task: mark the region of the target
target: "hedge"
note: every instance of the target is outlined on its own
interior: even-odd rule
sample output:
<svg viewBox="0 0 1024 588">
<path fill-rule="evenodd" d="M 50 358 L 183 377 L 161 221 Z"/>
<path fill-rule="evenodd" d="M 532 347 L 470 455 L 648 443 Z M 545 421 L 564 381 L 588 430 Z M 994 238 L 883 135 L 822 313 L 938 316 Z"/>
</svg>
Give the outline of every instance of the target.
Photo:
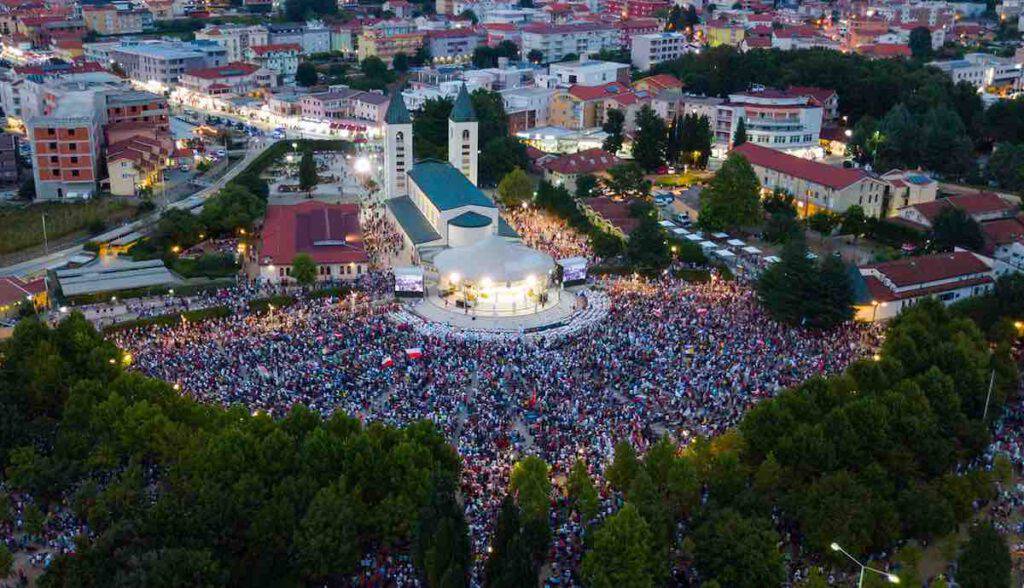
<svg viewBox="0 0 1024 588">
<path fill-rule="evenodd" d="M 248 305 L 250 312 L 264 312 L 268 310 L 271 305 L 277 308 L 281 308 L 292 305 L 297 301 L 296 297 L 289 295 L 275 295 L 264 298 L 256 299 L 249 301 Z"/>
<path fill-rule="evenodd" d="M 226 306 L 218 306 L 173 314 L 162 315 L 118 323 L 104 328 L 103 332 L 108 334 L 119 331 L 138 327 L 159 326 L 172 326 L 181 323 L 183 318 L 187 321 L 196 322 L 218 318 L 225 318 L 231 314 L 231 310 Z"/>
</svg>

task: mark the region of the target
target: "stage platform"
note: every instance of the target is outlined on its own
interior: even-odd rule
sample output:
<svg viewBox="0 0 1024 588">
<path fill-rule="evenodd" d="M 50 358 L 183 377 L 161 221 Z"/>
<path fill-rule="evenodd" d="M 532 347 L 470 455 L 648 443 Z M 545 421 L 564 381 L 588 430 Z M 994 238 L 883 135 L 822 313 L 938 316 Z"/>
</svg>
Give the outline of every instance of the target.
<svg viewBox="0 0 1024 588">
<path fill-rule="evenodd" d="M 421 332 L 441 335 L 450 334 L 474 337 L 510 337 L 565 336 L 604 319 L 608 310 L 608 296 L 602 291 L 581 287 L 568 289 L 560 293 L 558 301 L 537 313 L 494 316 L 485 310 L 478 313 L 449 305 L 445 306 L 443 300 L 435 296 L 407 303 L 391 317 L 394 322 L 407 324 Z M 577 297 L 581 292 L 589 302 L 582 308 L 578 308 Z"/>
</svg>

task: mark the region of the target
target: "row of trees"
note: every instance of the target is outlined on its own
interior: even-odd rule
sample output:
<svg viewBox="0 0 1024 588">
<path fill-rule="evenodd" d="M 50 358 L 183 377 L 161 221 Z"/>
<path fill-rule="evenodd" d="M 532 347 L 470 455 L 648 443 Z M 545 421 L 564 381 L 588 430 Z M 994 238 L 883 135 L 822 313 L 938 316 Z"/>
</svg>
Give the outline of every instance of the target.
<svg viewBox="0 0 1024 588">
<path fill-rule="evenodd" d="M 300 406 L 279 420 L 239 407 L 227 409 L 201 405 L 173 390 L 171 384 L 124 371 L 128 358 L 99 334 L 77 313 L 52 329 L 34 319 L 21 322 L 3 346 L 0 370 L 0 460 L 9 488 L 33 495 L 44 512 L 66 500 L 95 536 L 79 539 L 76 556 L 57 558 L 40 581 L 40 586 L 153 585 L 227 585 L 276 586 L 309 583 L 339 583 L 357 570 L 362 553 L 385 546 L 411 546 L 419 571 L 431 586 L 458 586 L 467 584 L 470 561 L 468 529 L 454 494 L 461 466 L 458 456 L 432 423 L 422 422 L 399 430 L 376 424 L 365 427 L 355 418 L 337 413 L 327 420 Z"/>
<path fill-rule="evenodd" d="M 634 161 L 644 170 L 650 172 L 666 164 L 684 163 L 697 167 L 706 167 L 714 138 L 710 122 L 707 117 L 691 114 L 675 117 L 669 125 L 647 104 L 636 113 L 636 132 L 632 144 L 632 153 Z M 612 109 L 607 112 L 602 128 L 608 135 L 602 147 L 613 155 L 620 150 L 624 141 L 625 116 L 621 110 Z"/>
<path fill-rule="evenodd" d="M 480 145 L 478 179 L 482 186 L 494 186 L 507 174 L 516 168 L 525 169 L 529 164 L 524 145 L 509 133 L 508 120 L 500 93 L 479 89 L 471 94 L 472 103 L 478 121 Z M 418 113 L 413 122 L 415 136 L 414 149 L 416 158 L 447 160 L 448 119 L 454 103 L 446 99 L 433 99 L 426 101 L 422 110 Z"/>
<path fill-rule="evenodd" d="M 1005 339 L 990 347 L 975 324 L 935 302 L 923 302 L 894 320 L 878 358 L 855 362 L 842 375 L 815 378 L 756 405 L 735 430 L 711 440 L 695 439 L 681 453 L 667 439 L 653 445 L 641 459 L 628 441 L 619 442 L 606 474 L 610 486 L 624 498 L 625 505 L 591 532 L 581 574 L 589 586 L 660 585 L 671 569 L 692 568 L 705 585 L 748 587 L 779 585 L 785 576 L 778 527 L 801 538 L 800 557 L 841 567 L 849 564 L 828 549 L 833 541 L 856 554 L 880 553 L 910 539 L 930 540 L 951 535 L 975 514 L 974 501 L 994 498 L 994 482 L 1009 483 L 1009 463 L 1000 458 L 992 471 L 963 468 L 981 455 L 989 440 L 988 424 L 999 414 L 1007 395 L 1013 392 L 1018 376 Z M 961 555 L 958 581 L 963 585 L 1008 586 L 1010 570 L 1007 545 L 988 525 L 978 525 Z M 893 561 L 916 562 L 920 555 L 907 545 L 896 552 Z M 914 566 L 906 565 L 899 572 L 903 584 L 920 585 Z M 985 421 L 986 394 L 991 373 L 995 382 Z M 572 502 L 585 522 L 583 502 Z M 680 522 L 687 531 L 680 536 L 674 531 Z"/>
</svg>

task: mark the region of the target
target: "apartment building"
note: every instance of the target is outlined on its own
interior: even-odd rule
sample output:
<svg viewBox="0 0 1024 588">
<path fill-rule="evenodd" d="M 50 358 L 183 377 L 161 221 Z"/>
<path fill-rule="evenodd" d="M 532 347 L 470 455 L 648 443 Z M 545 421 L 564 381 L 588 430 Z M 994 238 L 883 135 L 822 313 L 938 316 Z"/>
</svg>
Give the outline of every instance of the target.
<svg viewBox="0 0 1024 588">
<path fill-rule="evenodd" d="M 475 49 L 484 42 L 484 36 L 473 28 L 461 28 L 432 31 L 428 31 L 426 39 L 434 62 L 449 63 L 469 61 Z"/>
<path fill-rule="evenodd" d="M 278 75 L 280 81 L 288 82 L 293 80 L 299 63 L 299 56 L 302 50 L 301 46 L 297 44 L 281 44 L 279 45 L 266 45 L 250 46 L 246 51 L 246 61 L 263 68 Z"/>
<path fill-rule="evenodd" d="M 569 54 L 596 54 L 603 50 L 616 50 L 619 46 L 619 32 L 612 25 L 599 23 L 586 23 L 555 25 L 532 23 L 523 26 L 521 30 L 522 45 L 521 49 L 524 56 L 535 50 L 543 55 L 542 61 L 546 63 L 556 62 Z"/>
<path fill-rule="evenodd" d="M 731 152 L 743 155 L 750 163 L 761 184 L 763 193 L 767 195 L 776 190 L 781 190 L 794 197 L 798 213 L 802 219 L 822 210 L 840 213 L 855 205 L 860 206 L 867 216 L 878 217 L 883 213 L 883 203 L 886 183 L 861 169 L 836 167 L 819 162 L 796 157 L 780 151 L 747 142 L 735 148 Z"/>
<path fill-rule="evenodd" d="M 648 70 L 655 65 L 680 58 L 685 54 L 698 49 L 690 45 L 685 34 L 678 32 L 666 32 L 634 36 L 632 40 L 631 53 L 632 66 L 644 71 Z"/>
<path fill-rule="evenodd" d="M 630 69 L 627 64 L 606 61 L 592 60 L 585 54 L 581 54 L 578 60 L 549 64 L 549 75 L 554 78 L 558 86 L 567 88 L 574 85 L 591 86 L 596 86 L 608 83 L 617 82 L 628 84 L 630 80 Z"/>
<path fill-rule="evenodd" d="M 360 61 L 372 56 L 378 57 L 390 66 L 396 54 L 402 53 L 412 57 L 424 43 L 427 34 L 423 32 L 413 32 L 401 34 L 390 34 L 380 29 L 364 29 L 359 38 L 357 55 Z"/>
<path fill-rule="evenodd" d="M 667 0 L 605 0 L 604 7 L 607 13 L 619 16 L 624 20 L 638 18 L 647 18 L 654 17 L 656 13 L 663 10 L 667 11 L 672 4 Z"/>
<path fill-rule="evenodd" d="M 239 62 L 219 67 L 192 70 L 182 75 L 180 85 L 184 89 L 199 94 L 210 96 L 215 96 L 227 94 L 245 94 L 261 88 L 277 86 L 277 75 L 254 64 Z"/>
<path fill-rule="evenodd" d="M 325 26 L 323 22 L 314 20 L 303 23 L 286 23 L 265 25 L 269 36 L 264 44 L 280 45 L 285 44 L 298 44 L 302 49 L 302 54 L 307 55 L 330 52 L 331 48 L 331 30 Z"/>
<path fill-rule="evenodd" d="M 1024 70 L 1021 63 L 1011 58 L 1001 58 L 993 55 L 982 53 L 970 53 L 965 55 L 963 59 L 931 62 L 928 64 L 947 73 L 954 83 L 967 82 L 981 90 L 991 87 L 1004 88 L 1012 90 L 1022 90 L 1022 79 L 1024 79 Z"/>
<path fill-rule="evenodd" d="M 769 147 L 802 157 L 821 157 L 820 135 L 823 117 L 823 107 L 809 95 L 797 92 L 762 89 L 746 92 L 730 94 L 727 101 L 717 107 L 716 117 L 713 121 L 716 140 L 716 154 L 721 155 L 731 143 L 739 126 L 739 121 L 744 120 L 748 141 L 754 144 Z"/>
<path fill-rule="evenodd" d="M 658 33 L 662 31 L 664 26 L 658 19 L 652 18 L 632 18 L 618 21 L 615 26 L 619 32 L 620 49 L 629 50 L 632 45 L 632 41 L 635 36 Z"/>
<path fill-rule="evenodd" d="M 114 35 L 139 33 L 143 31 L 145 11 L 132 8 L 123 8 L 110 4 L 99 4 L 97 5 L 83 5 L 81 9 L 83 22 L 86 28 L 100 35 Z"/>
<path fill-rule="evenodd" d="M 208 25 L 201 30 L 196 32 L 195 37 L 198 40 L 210 41 L 218 44 L 225 48 L 227 53 L 225 57 L 228 62 L 242 61 L 246 59 L 246 54 L 249 47 L 268 45 L 268 31 L 264 26 L 256 25 Z"/>
<path fill-rule="evenodd" d="M 620 110 L 624 116 L 624 130 L 631 131 L 636 129 L 636 115 L 643 105 L 651 102 L 650 96 L 645 92 L 636 93 L 627 83 L 615 82 L 599 86 L 574 86 L 566 90 L 559 90 L 552 97 L 550 103 L 548 125 L 570 129 L 579 130 L 601 126 L 605 121 L 608 111 L 613 109 Z"/>
<path fill-rule="evenodd" d="M 119 65 L 132 80 L 145 83 L 150 82 L 165 86 L 176 85 L 184 73 L 191 70 L 224 65 L 226 61 L 227 50 L 215 42 L 201 41 L 193 43 L 185 43 L 173 41 L 155 40 L 151 41 L 122 41 L 108 51 L 110 61 Z"/>
<path fill-rule="evenodd" d="M 106 161 L 111 194 L 118 196 L 137 196 L 140 190 L 153 185 L 159 178 L 160 173 L 165 167 L 174 147 L 169 138 L 163 141 L 140 135 L 109 145 L 107 150 Z"/>
<path fill-rule="evenodd" d="M 698 32 L 708 46 L 713 47 L 721 45 L 727 45 L 738 47 L 743 42 L 745 35 L 745 30 L 743 26 L 722 20 L 711 20 L 699 25 Z"/>
<path fill-rule="evenodd" d="M 388 97 L 379 92 L 369 92 L 346 88 L 342 88 L 328 92 L 306 95 L 297 100 L 302 118 L 320 120 L 351 118 L 369 121 L 377 125 L 382 124 L 388 103 Z"/>
<path fill-rule="evenodd" d="M 28 138 L 32 146 L 33 173 L 37 200 L 57 200 L 80 197 L 89 197 L 95 192 L 101 143 L 100 121 L 90 97 L 89 102 L 73 100 L 68 96 L 62 108 L 53 115 L 33 117 L 27 121 Z"/>
<path fill-rule="evenodd" d="M 18 148 L 19 144 L 19 135 L 11 133 L 0 133 L 0 184 L 12 185 L 18 183 L 20 179 Z"/>
</svg>

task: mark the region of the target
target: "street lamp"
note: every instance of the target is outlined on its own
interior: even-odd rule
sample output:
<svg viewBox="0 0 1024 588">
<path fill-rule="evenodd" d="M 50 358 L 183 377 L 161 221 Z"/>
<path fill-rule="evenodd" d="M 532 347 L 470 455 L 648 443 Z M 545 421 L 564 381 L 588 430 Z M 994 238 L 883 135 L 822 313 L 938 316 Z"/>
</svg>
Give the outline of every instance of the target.
<svg viewBox="0 0 1024 588">
<path fill-rule="evenodd" d="M 832 542 L 830 548 L 834 551 L 840 552 L 860 567 L 859 577 L 857 587 L 862 588 L 865 572 L 869 570 L 883 576 L 889 582 L 893 584 L 899 584 L 900 580 L 898 576 L 866 565 L 860 562 L 845 550 L 838 544 L 838 543 Z"/>
</svg>

